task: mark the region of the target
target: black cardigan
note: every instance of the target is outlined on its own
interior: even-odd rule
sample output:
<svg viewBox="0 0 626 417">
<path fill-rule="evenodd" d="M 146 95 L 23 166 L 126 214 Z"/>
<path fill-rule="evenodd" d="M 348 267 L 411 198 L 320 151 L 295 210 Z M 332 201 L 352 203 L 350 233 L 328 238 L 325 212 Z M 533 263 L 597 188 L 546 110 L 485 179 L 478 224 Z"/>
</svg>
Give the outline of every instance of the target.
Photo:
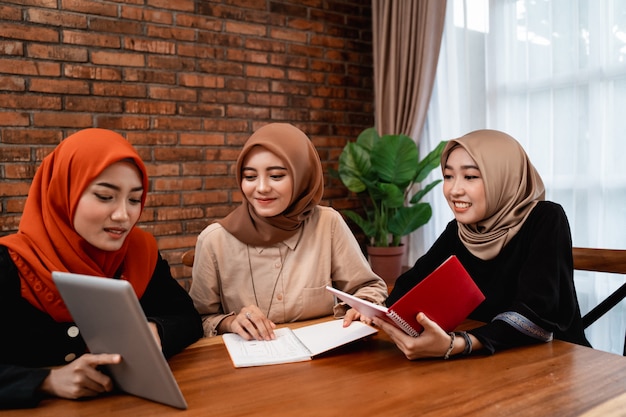
<svg viewBox="0 0 626 417">
<path fill-rule="evenodd" d="M 485 261 L 472 255 L 462 243 L 458 235 L 458 223 L 453 220 L 427 253 L 419 259 L 411 269 L 399 277 L 386 303 L 390 305 L 424 278 L 448 257 L 453 254 L 457 256 L 486 297 L 485 301 L 470 314 L 469 318 L 488 323 L 471 331 L 483 344 L 489 353 L 516 346 L 537 343 L 538 340 L 519 332 L 504 322 L 491 320 L 500 313 L 510 311 L 519 313 L 543 329 L 552 332 L 555 338 L 586 346 L 590 346 L 584 334 L 573 278 L 572 244 L 569 225 L 565 213 L 560 205 L 543 200 L 537 204 L 519 231 L 494 259 Z"/>
</svg>

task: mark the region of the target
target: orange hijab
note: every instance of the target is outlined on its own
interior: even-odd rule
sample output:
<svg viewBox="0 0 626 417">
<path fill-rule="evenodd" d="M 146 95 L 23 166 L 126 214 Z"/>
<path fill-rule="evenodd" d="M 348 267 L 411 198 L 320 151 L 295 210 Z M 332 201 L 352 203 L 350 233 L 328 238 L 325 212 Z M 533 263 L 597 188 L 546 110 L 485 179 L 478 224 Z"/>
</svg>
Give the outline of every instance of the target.
<svg viewBox="0 0 626 417">
<path fill-rule="evenodd" d="M 271 123 L 257 130 L 246 142 L 238 158 L 236 166 L 236 178 L 241 190 L 242 167 L 245 157 L 254 146 L 261 146 L 278 156 L 285 164 L 288 171 L 293 176 L 293 189 L 290 203 L 283 213 L 270 218 L 259 216 L 245 198 L 240 206 L 225 218 L 218 222 L 230 233 L 244 243 L 256 246 L 270 246 L 291 237 L 298 231 L 304 220 L 312 214 L 313 210 L 319 203 L 323 194 L 323 173 L 320 158 L 314 146 L 304 132 L 292 125 L 284 123 Z"/>
<path fill-rule="evenodd" d="M 442 171 L 452 150 L 459 146 L 463 147 L 477 164 L 484 182 L 487 211 L 485 218 L 474 224 L 459 224 L 459 237 L 470 252 L 480 259 L 487 260 L 495 258 L 506 245 L 519 231 L 538 201 L 544 200 L 545 188 L 541 178 L 522 147 L 514 138 L 505 133 L 494 130 L 477 130 L 459 138 L 450 140 L 444 149 L 441 158 Z"/>
<path fill-rule="evenodd" d="M 143 210 L 148 188 L 148 178 L 144 164 L 134 148 L 120 135 L 108 130 L 94 128 L 82 130 L 66 138 L 42 162 L 33 179 L 17 233 L 0 239 L 0 244 L 8 247 L 10 256 L 18 268 L 22 296 L 34 306 L 47 313 L 58 322 L 73 321 L 51 278 L 51 271 L 65 271 L 102 277 L 114 277 L 117 272 L 132 284 L 138 297 L 143 294 L 153 274 L 158 257 L 158 247 L 152 235 L 134 226 L 119 251 L 103 251 L 89 244 L 73 229 L 74 214 L 79 200 L 87 186 L 110 165 L 124 159 L 132 159 L 142 174 L 143 192 L 141 204 Z"/>
</svg>

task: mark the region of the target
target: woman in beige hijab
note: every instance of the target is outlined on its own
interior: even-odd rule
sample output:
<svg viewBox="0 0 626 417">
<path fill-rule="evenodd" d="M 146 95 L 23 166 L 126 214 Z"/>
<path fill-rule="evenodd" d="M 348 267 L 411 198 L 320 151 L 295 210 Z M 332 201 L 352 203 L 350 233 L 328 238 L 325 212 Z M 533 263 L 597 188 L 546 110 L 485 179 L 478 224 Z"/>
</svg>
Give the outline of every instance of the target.
<svg viewBox="0 0 626 417">
<path fill-rule="evenodd" d="M 332 208 L 319 205 L 323 192 L 323 172 L 318 154 L 308 137 L 300 130 L 290 124 L 272 123 L 257 130 L 244 145 L 236 163 L 236 176 L 243 198 L 242 204 L 225 218 L 208 226 L 199 236 L 196 247 L 190 295 L 203 318 L 205 337 L 232 331 L 247 339 L 267 340 L 274 337 L 275 324 L 314 318 L 332 314 L 338 317 L 344 316 L 346 325 L 359 317 L 357 312 L 334 304 L 334 298 L 324 287 L 329 285 L 381 305 L 387 296 L 386 285 L 370 268 L 355 238 L 339 213 Z"/>
<path fill-rule="evenodd" d="M 463 355 L 479 351 L 490 353 L 512 347 L 549 341 L 556 338 L 583 345 L 590 346 L 584 335 L 573 279 L 572 245 L 569 225 L 564 211 L 560 205 L 544 200 L 544 184 L 519 143 L 509 135 L 495 130 L 478 130 L 448 142 L 440 160 L 444 179 L 443 192 L 455 217 L 427 253 L 418 260 L 413 267 L 399 278 L 386 303 L 390 305 L 418 283 L 451 255 L 456 255 L 486 297 L 485 301 L 471 313 L 469 318 L 487 323 L 468 332 L 447 333 L 422 313 L 416 316 L 425 329 L 419 337 L 414 338 L 383 321 L 374 318 L 374 323 L 386 331 L 409 359 Z"/>
</svg>

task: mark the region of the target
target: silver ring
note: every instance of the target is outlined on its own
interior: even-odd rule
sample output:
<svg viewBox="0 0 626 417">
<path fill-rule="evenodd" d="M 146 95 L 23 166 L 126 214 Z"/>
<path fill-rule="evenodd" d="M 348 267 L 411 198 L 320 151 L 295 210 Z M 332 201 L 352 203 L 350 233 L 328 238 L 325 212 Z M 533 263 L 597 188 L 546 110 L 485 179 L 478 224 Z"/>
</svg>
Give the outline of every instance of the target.
<svg viewBox="0 0 626 417">
<path fill-rule="evenodd" d="M 251 314 L 250 312 L 246 312 L 245 315 L 247 319 L 251 321 Z"/>
</svg>

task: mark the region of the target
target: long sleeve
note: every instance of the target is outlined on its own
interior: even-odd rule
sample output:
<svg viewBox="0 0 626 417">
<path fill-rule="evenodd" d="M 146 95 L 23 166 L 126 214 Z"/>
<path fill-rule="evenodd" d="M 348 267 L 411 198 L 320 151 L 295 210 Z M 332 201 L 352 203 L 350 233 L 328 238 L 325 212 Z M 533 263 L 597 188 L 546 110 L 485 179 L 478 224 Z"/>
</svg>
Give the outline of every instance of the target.
<svg viewBox="0 0 626 417">
<path fill-rule="evenodd" d="M 186 291 L 172 276 L 167 261 L 159 257 L 152 279 L 140 301 L 142 307 L 149 321 L 155 322 L 158 326 L 164 356 L 169 357 L 179 352 L 202 336 L 202 327 L 200 317 L 194 307 L 191 299 Z"/>
<path fill-rule="evenodd" d="M 18 366 L 0 364 L 0 409 L 21 408 L 29 408 L 36 407 L 43 396 L 38 390 L 44 380 L 50 373 L 50 369 L 40 368 L 30 368 Z"/>
</svg>

